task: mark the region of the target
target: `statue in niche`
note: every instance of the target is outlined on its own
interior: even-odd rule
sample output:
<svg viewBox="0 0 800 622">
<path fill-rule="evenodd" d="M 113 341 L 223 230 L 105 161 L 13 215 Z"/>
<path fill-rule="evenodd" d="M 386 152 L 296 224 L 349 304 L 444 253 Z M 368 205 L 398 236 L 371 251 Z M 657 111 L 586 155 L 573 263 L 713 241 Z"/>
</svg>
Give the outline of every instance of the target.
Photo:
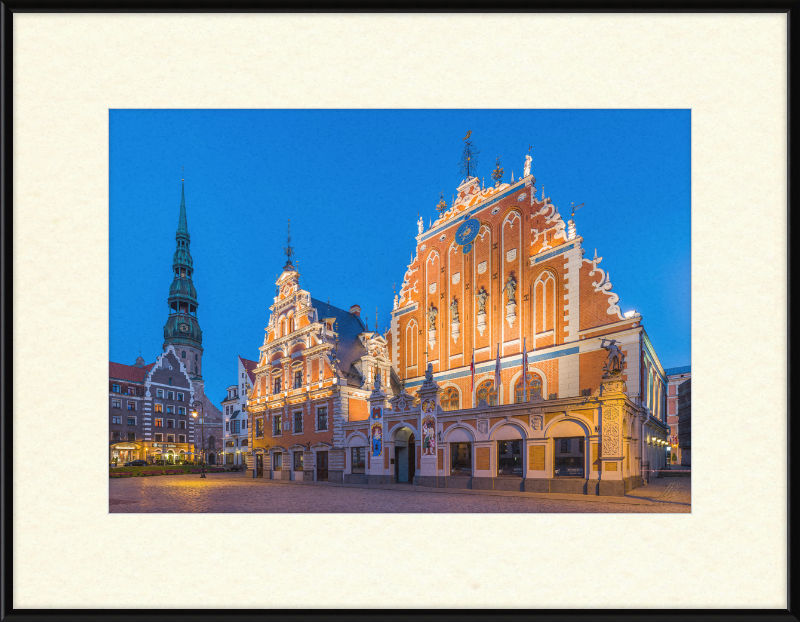
<svg viewBox="0 0 800 622">
<path fill-rule="evenodd" d="M 450 306 L 451 316 L 451 322 L 458 323 L 459 321 L 458 306 L 457 299 L 454 295 L 452 302 Z"/>
<path fill-rule="evenodd" d="M 505 285 L 504 289 L 507 290 L 508 300 L 508 304 L 515 304 L 516 279 L 514 278 L 513 273 L 511 273 Z"/>
<path fill-rule="evenodd" d="M 481 288 L 476 297 L 478 301 L 478 314 L 484 314 L 486 313 L 485 309 L 486 301 L 489 295 L 485 290 L 482 285 Z"/>
<path fill-rule="evenodd" d="M 429 326 L 428 327 L 429 330 L 435 330 L 436 326 L 435 324 L 438 313 L 438 309 L 432 303 L 427 314 Z"/>
</svg>

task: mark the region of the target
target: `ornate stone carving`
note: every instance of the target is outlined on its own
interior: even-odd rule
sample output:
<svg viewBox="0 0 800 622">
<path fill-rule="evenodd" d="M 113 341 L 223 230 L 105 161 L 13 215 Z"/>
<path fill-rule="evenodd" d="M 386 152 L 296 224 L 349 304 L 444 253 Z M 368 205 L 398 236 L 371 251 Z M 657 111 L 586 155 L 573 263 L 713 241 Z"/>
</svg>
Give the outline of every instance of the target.
<svg viewBox="0 0 800 622">
<path fill-rule="evenodd" d="M 542 415 L 530 415 L 530 425 L 533 430 L 541 430 L 543 426 L 543 419 Z"/>
<path fill-rule="evenodd" d="M 477 269 L 478 274 L 482 274 L 486 272 L 487 268 L 487 263 L 488 262 L 484 261 L 478 264 Z"/>
<path fill-rule="evenodd" d="M 621 454 L 619 437 L 620 431 L 620 418 L 619 407 L 615 406 L 604 406 L 602 410 L 602 453 L 606 456 L 617 456 Z"/>
</svg>

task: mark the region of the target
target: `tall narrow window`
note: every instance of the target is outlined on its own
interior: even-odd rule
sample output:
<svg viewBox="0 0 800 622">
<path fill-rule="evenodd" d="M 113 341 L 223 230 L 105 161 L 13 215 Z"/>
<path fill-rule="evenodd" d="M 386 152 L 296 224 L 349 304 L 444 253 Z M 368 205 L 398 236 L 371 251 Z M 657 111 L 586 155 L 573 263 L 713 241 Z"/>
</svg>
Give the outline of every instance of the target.
<svg viewBox="0 0 800 622">
<path fill-rule="evenodd" d="M 294 372 L 294 388 L 297 389 L 302 387 L 302 372 L 303 371 L 299 370 Z"/>
<path fill-rule="evenodd" d="M 555 325 L 556 304 L 555 287 L 555 280 L 551 272 L 545 271 L 539 275 L 534 284 L 534 305 L 533 312 L 534 332 L 538 334 L 542 333 L 546 333 L 554 329 Z"/>
</svg>

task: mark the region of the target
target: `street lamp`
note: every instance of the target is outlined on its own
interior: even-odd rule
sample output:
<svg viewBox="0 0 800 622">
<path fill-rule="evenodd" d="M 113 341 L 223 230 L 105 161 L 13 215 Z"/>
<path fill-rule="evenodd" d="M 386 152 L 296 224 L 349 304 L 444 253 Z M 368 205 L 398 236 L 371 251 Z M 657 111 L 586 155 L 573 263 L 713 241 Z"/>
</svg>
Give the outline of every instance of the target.
<svg viewBox="0 0 800 622">
<path fill-rule="evenodd" d="M 204 425 L 204 416 L 200 418 L 201 426 L 201 450 L 202 454 L 201 474 L 201 478 L 205 478 L 205 472 L 204 468 L 205 464 L 205 448 Z M 203 405 L 201 401 L 196 401 L 192 403 L 193 409 L 191 413 L 192 417 L 196 419 L 198 416 L 197 410 L 197 406 L 200 406 L 201 410 L 201 414 L 204 414 Z"/>
</svg>

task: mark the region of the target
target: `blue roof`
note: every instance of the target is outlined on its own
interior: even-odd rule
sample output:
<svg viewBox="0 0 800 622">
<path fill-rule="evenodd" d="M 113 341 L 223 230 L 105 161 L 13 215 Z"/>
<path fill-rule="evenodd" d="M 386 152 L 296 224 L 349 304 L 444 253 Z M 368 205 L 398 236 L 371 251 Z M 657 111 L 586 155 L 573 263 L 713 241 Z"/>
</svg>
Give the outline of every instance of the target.
<svg viewBox="0 0 800 622">
<path fill-rule="evenodd" d="M 691 365 L 686 366 L 669 368 L 664 370 L 667 376 L 683 374 L 690 373 L 691 371 Z"/>
</svg>

